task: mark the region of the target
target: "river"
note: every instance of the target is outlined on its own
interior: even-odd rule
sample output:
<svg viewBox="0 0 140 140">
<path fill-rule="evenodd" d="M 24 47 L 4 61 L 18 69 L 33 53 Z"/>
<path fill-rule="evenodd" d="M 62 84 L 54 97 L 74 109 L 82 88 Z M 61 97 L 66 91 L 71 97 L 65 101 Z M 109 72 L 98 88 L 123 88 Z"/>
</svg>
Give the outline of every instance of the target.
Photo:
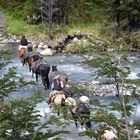
<svg viewBox="0 0 140 140">
<path fill-rule="evenodd" d="M 69 82 L 73 84 L 80 84 L 91 83 L 96 78 L 93 76 L 94 70 L 95 69 L 88 66 L 89 65 L 81 64 L 81 61 L 85 60 L 85 57 L 75 54 L 65 54 L 59 53 L 52 56 L 50 56 L 44 57 L 44 60 L 48 61 L 49 64 L 53 65 L 57 65 L 57 67 L 59 71 L 68 75 Z M 11 63 L 8 65 L 4 71 L 5 74 L 9 68 L 13 66 L 17 68 L 16 73 L 17 71 L 17 76 L 21 78 L 24 78 L 25 81 L 31 81 L 31 80 L 35 81 L 35 77 L 32 78 L 31 74 L 29 71 L 27 66 L 22 67 L 19 59 L 16 53 L 11 59 Z M 10 94 L 10 98 L 26 98 L 32 96 L 38 88 L 42 87 L 43 89 L 43 86 L 40 79 L 36 86 L 32 85 L 29 85 L 25 87 L 19 88 L 17 86 L 17 91 Z M 139 58 L 140 60 L 139 53 L 137 58 L 135 54 L 133 54 L 129 56 L 129 60 L 125 62 L 122 62 L 122 65 L 128 66 L 130 68 L 131 72 L 128 78 L 133 79 L 139 79 L 138 74 L 140 71 L 140 63 Z M 76 129 L 74 123 L 72 123 L 64 130 L 68 130 L 72 133 L 70 134 L 65 135 L 61 135 L 60 139 L 63 140 L 78 140 L 85 139 L 83 140 L 88 140 L 92 139 L 87 136 L 79 136 L 79 130 Z M 109 103 L 118 101 L 117 97 L 115 96 L 106 96 L 102 97 L 96 96 L 98 97 L 92 97 L 102 101 L 106 104 L 110 104 Z M 38 103 L 36 108 L 41 111 L 41 110 L 46 112 L 47 113 L 51 114 L 51 111 L 46 102 L 46 98 L 43 102 Z M 136 120 L 140 120 L 140 105 L 139 105 L 136 112 L 135 116 Z M 62 129 L 63 128 L 54 125 L 49 127 L 54 130 L 58 129 Z M 48 114 L 46 118 L 41 118 L 42 123 L 48 119 Z M 130 103 L 137 102 L 134 98 Z M 104 78 L 100 81 L 104 81 L 105 79 Z M 44 90 L 45 94 L 47 93 Z M 52 140 L 53 138 L 48 139 Z"/>
</svg>

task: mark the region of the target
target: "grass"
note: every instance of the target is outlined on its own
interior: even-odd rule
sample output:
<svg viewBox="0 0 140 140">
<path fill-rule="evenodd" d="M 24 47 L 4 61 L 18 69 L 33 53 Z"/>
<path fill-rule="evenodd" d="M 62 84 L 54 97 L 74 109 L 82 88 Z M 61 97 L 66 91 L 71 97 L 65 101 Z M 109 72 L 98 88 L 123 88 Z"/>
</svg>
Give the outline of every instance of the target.
<svg viewBox="0 0 140 140">
<path fill-rule="evenodd" d="M 18 36 L 25 35 L 32 38 L 42 38 L 44 36 L 49 35 L 48 31 L 48 27 L 43 27 L 40 25 L 32 25 L 27 23 L 21 19 L 13 17 L 13 14 L 10 13 L 6 10 L 1 8 L 0 6 L 0 11 L 3 11 L 6 15 L 6 25 L 7 23 L 6 29 L 8 34 L 14 35 Z M 66 26 L 67 25 L 55 26 L 53 28 L 52 34 L 55 38 L 55 36 L 59 36 L 60 33 L 73 34 L 89 34 L 100 35 L 100 29 L 102 28 L 102 24 L 99 23 L 101 22 L 96 23 L 92 22 L 74 22 L 76 23 L 71 22 L 70 24 Z"/>
<path fill-rule="evenodd" d="M 98 34 L 101 28 L 101 24 L 95 23 L 77 23 L 79 24 L 74 24 L 70 26 L 66 26 L 66 29 L 69 34 L 78 33 L 84 34 L 85 33 L 94 34 Z"/>
<path fill-rule="evenodd" d="M 6 22 L 7 24 L 7 32 L 13 35 L 20 36 L 24 34 L 24 35 L 29 36 L 33 38 L 41 37 L 47 35 L 45 34 L 49 34 L 48 33 L 47 27 L 43 28 L 41 27 L 43 26 L 35 25 L 31 25 L 26 23 L 26 22 L 19 19 L 16 19 L 11 16 L 7 16 Z M 78 24 L 74 24 L 65 26 L 58 26 L 53 28 L 53 35 L 56 36 L 56 35 L 61 33 L 74 34 L 86 34 L 84 33 L 91 34 L 99 34 L 100 28 L 101 30 L 101 25 L 97 23 L 82 23 Z"/>
<path fill-rule="evenodd" d="M 24 35 L 32 37 L 37 37 L 42 35 L 43 33 L 44 35 L 44 31 L 41 30 L 38 26 L 34 25 L 30 25 L 23 21 L 15 19 L 12 17 L 7 17 L 6 21 L 7 20 L 6 24 L 7 22 L 7 32 L 13 35 L 19 36 Z"/>
</svg>

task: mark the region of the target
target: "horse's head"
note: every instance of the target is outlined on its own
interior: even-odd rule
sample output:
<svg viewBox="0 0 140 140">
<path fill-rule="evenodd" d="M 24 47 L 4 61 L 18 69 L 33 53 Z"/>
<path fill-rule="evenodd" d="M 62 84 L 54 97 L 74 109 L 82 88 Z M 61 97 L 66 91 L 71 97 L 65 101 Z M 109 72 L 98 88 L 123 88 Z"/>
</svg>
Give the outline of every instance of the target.
<svg viewBox="0 0 140 140">
<path fill-rule="evenodd" d="M 51 71 L 57 71 L 57 66 L 52 65 L 51 67 Z"/>
</svg>

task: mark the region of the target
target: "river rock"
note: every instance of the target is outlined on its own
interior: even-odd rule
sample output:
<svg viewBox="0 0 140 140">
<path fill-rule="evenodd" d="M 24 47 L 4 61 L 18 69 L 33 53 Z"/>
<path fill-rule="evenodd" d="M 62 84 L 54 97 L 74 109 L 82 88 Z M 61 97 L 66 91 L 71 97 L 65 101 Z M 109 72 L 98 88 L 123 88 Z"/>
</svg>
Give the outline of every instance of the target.
<svg viewBox="0 0 140 140">
<path fill-rule="evenodd" d="M 52 49 L 48 48 L 40 52 L 41 55 L 50 56 L 51 56 L 55 53 L 54 52 Z"/>
<path fill-rule="evenodd" d="M 43 48 L 43 42 L 40 42 L 38 46 L 38 48 Z"/>
<path fill-rule="evenodd" d="M 77 37 L 76 37 L 72 40 L 75 41 L 79 41 Z"/>
<path fill-rule="evenodd" d="M 48 45 L 44 44 L 46 45 L 43 45 L 43 48 L 46 49 L 48 48 Z"/>
</svg>

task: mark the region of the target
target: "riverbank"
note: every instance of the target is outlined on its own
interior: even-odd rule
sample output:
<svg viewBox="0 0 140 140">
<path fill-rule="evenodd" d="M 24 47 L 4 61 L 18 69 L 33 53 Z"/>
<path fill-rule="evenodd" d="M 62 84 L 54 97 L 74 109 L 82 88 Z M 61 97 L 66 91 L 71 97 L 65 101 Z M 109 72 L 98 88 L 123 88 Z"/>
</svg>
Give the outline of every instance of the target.
<svg viewBox="0 0 140 140">
<path fill-rule="evenodd" d="M 83 86 L 81 87 L 86 88 L 92 91 L 92 93 L 91 95 L 99 96 L 112 95 L 110 94 L 116 95 L 116 90 L 113 83 L 112 85 L 111 82 L 110 84 L 111 78 L 107 79 L 109 78 L 102 77 L 99 81 L 95 81 L 94 78 L 89 82 L 82 83 L 78 86 Z M 82 35 L 77 35 L 73 36 L 67 35 L 68 36 L 63 36 L 63 39 L 61 40 L 64 46 L 64 48 L 61 48 L 61 52 L 58 48 L 55 54 L 52 54 L 57 57 L 59 54 L 60 52 L 60 56 L 62 56 L 69 57 L 67 56 L 73 55 L 71 56 L 75 55 L 72 53 L 66 52 L 66 48 L 70 49 L 72 44 L 76 42 L 83 42 L 87 43 L 86 39 L 88 38 L 86 37 L 92 37 L 89 35 L 84 36 Z M 132 73 L 130 73 L 129 78 L 132 78 L 132 80 L 134 76 L 137 81 L 139 77 L 138 74 L 138 68 L 137 68 L 139 64 L 139 57 L 140 59 L 139 53 L 130 53 L 128 56 L 128 61 L 125 63 L 126 60 L 121 62 L 122 63 L 124 63 L 124 65 L 128 65 L 132 71 Z M 13 51 L 16 55 L 18 50 L 19 44 L 19 40 L 13 36 L 2 36 L 0 40 L 1 40 L 2 43 L 1 48 L 5 50 L 9 49 Z M 47 45 L 48 42 L 49 44 L 49 40 L 46 36 L 41 42 L 47 44 L 45 44 L 41 46 L 36 50 L 35 49 L 34 53 L 39 53 L 43 50 L 45 50 L 45 48 L 43 46 Z M 89 53 L 88 53 L 86 54 L 82 54 L 81 56 L 85 57 L 84 58 L 84 60 L 81 57 L 81 62 L 85 60 L 93 59 L 97 55 L 93 55 Z M 131 95 L 133 92 L 132 88 L 131 90 L 127 90 L 124 92 L 126 96 L 127 95 Z M 62 58 L 60 57 L 59 59 L 59 63 L 64 64 L 62 63 L 66 60 L 63 60 L 63 57 Z M 49 56 L 45 55 L 44 54 L 44 59 L 48 59 Z M 133 62 L 135 62 L 136 65 L 137 63 L 137 67 L 133 66 Z M 28 40 L 34 43 L 37 40 Z M 56 63 L 58 62 L 54 62 L 52 63 Z M 109 52 L 112 53 L 113 55 L 113 52 Z M 94 70 L 93 72 L 90 73 L 94 73 Z M 55 49 L 55 48 L 56 47 L 52 48 Z M 39 41 L 38 39 L 37 41 Z M 99 43 L 101 43 L 100 41 Z M 65 46 L 64 44 L 65 42 Z M 80 56 L 80 54 L 78 55 Z M 133 70 L 134 68 L 134 72 Z M 138 89 L 139 91 L 139 88 Z"/>
</svg>

